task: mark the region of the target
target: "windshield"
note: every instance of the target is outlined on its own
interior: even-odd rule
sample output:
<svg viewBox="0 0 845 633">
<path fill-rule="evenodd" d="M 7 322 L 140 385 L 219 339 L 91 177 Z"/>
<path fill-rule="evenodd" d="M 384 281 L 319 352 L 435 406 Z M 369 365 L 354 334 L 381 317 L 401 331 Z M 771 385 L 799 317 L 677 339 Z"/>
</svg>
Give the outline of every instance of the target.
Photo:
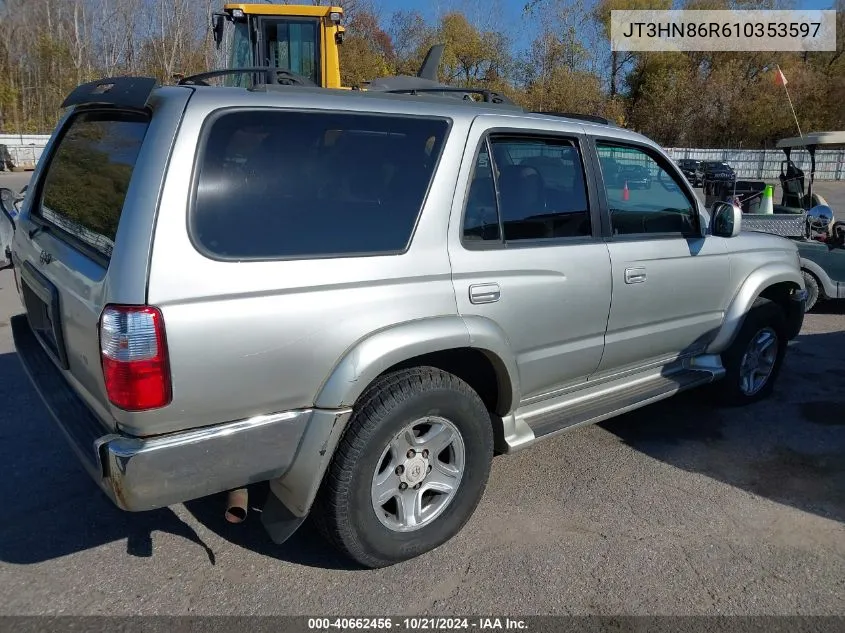
<svg viewBox="0 0 845 633">
<path fill-rule="evenodd" d="M 260 21 L 263 38 L 262 58 L 259 64 L 284 69 L 311 79 L 316 84 L 320 84 L 318 57 L 317 21 L 285 18 L 264 18 Z"/>
<path fill-rule="evenodd" d="M 249 33 L 249 25 L 245 22 L 236 22 L 234 25 L 233 37 L 229 51 L 228 68 L 239 68 L 250 67 L 255 65 L 252 61 L 252 48 Z M 249 84 L 248 75 L 235 74 L 224 77 L 224 84 L 228 86 L 236 86 L 245 87 Z"/>
<path fill-rule="evenodd" d="M 235 22 L 231 44 L 229 50 L 227 68 L 242 68 L 256 66 L 270 66 L 287 70 L 306 77 L 320 86 L 320 79 L 318 49 L 318 24 L 316 20 L 309 20 L 285 18 L 260 18 L 259 27 L 262 37 L 262 53 L 259 59 L 253 60 L 253 43 L 250 39 L 250 25 L 246 22 Z M 246 74 L 240 75 L 235 74 L 224 77 L 224 85 L 246 87 L 251 83 L 250 76 Z"/>
</svg>

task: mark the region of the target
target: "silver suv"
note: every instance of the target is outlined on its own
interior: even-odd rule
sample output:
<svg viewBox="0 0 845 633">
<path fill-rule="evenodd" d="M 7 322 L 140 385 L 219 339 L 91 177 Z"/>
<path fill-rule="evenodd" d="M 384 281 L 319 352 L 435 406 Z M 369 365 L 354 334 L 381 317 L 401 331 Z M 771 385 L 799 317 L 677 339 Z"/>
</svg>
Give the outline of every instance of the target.
<svg viewBox="0 0 845 633">
<path fill-rule="evenodd" d="M 708 213 L 672 159 L 650 139 L 591 117 L 531 113 L 506 102 L 459 100 L 449 95 L 337 90 L 277 85 L 246 88 L 187 85 L 158 87 L 146 79 L 122 78 L 82 85 L 64 102 L 68 108 L 36 168 L 8 247 L 25 313 L 13 318 L 13 337 L 25 371 L 92 477 L 119 508 L 139 512 L 269 480 L 270 492 L 261 518 L 271 538 L 280 544 L 309 516 L 329 541 L 364 566 L 384 566 L 417 556 L 454 537 L 473 513 L 486 487 L 492 457 L 703 385 L 728 404 L 748 404 L 770 394 L 790 340 L 801 329 L 806 295 L 795 243 L 777 236 L 740 231 L 740 210 L 722 203 Z M 624 167 L 635 165 L 649 170 L 648 187 L 631 188 Z"/>
</svg>

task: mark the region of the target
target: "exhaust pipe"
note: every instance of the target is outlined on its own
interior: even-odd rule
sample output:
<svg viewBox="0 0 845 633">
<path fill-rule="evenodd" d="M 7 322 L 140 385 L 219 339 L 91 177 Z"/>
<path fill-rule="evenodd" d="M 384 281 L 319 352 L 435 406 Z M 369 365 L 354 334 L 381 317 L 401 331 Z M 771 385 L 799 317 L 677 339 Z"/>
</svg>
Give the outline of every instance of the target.
<svg viewBox="0 0 845 633">
<path fill-rule="evenodd" d="M 225 518 L 228 522 L 236 524 L 244 521 L 247 515 L 248 493 L 247 488 L 241 488 L 228 491 L 227 505 L 225 514 Z"/>
</svg>

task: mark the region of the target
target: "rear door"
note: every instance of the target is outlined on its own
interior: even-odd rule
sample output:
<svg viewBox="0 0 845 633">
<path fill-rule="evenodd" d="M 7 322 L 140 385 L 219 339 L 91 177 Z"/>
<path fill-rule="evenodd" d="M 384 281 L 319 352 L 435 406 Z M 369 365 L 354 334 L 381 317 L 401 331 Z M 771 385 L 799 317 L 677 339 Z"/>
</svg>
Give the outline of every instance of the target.
<svg viewBox="0 0 845 633">
<path fill-rule="evenodd" d="M 129 110 L 99 106 L 79 109 L 66 116 L 39 163 L 18 222 L 14 250 L 21 300 L 34 333 L 71 385 L 106 424 L 113 426 L 112 411 L 105 390 L 100 358 L 98 321 L 106 304 L 141 304 L 145 303 L 147 266 L 158 191 L 178 118 L 171 120 L 165 115 L 154 130 L 152 108 Z M 165 114 L 168 107 L 182 110 L 186 101 L 160 108 Z M 184 90 L 185 101 L 191 92 Z"/>
<path fill-rule="evenodd" d="M 531 121 L 532 127 L 525 129 L 514 128 L 512 120 L 478 116 L 470 133 L 452 213 L 449 246 L 458 311 L 468 322 L 480 319 L 495 325 L 509 343 L 517 363 L 523 404 L 543 400 L 562 388 L 585 382 L 600 363 L 611 296 L 610 262 L 607 247 L 601 239 L 591 162 L 585 159 L 583 127 L 574 123 Z"/>
</svg>

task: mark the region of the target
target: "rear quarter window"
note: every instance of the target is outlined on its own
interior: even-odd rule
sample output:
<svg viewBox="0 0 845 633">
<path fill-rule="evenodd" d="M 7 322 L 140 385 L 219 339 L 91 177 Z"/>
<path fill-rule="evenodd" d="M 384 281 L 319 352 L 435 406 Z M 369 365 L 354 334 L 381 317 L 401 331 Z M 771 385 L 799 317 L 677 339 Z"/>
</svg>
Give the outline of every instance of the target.
<svg viewBox="0 0 845 633">
<path fill-rule="evenodd" d="M 114 241 L 132 174 L 149 122 L 148 116 L 140 113 L 108 111 L 104 112 L 81 112 L 70 119 L 49 161 L 34 214 L 37 219 L 56 227 L 61 235 L 99 257 L 107 260 L 111 257 Z"/>
<path fill-rule="evenodd" d="M 398 253 L 407 249 L 450 127 L 446 119 L 377 114 L 259 110 L 223 112 L 206 124 L 201 147 L 189 226 L 195 246 L 210 258 L 229 260 L 307 258 Z"/>
</svg>

